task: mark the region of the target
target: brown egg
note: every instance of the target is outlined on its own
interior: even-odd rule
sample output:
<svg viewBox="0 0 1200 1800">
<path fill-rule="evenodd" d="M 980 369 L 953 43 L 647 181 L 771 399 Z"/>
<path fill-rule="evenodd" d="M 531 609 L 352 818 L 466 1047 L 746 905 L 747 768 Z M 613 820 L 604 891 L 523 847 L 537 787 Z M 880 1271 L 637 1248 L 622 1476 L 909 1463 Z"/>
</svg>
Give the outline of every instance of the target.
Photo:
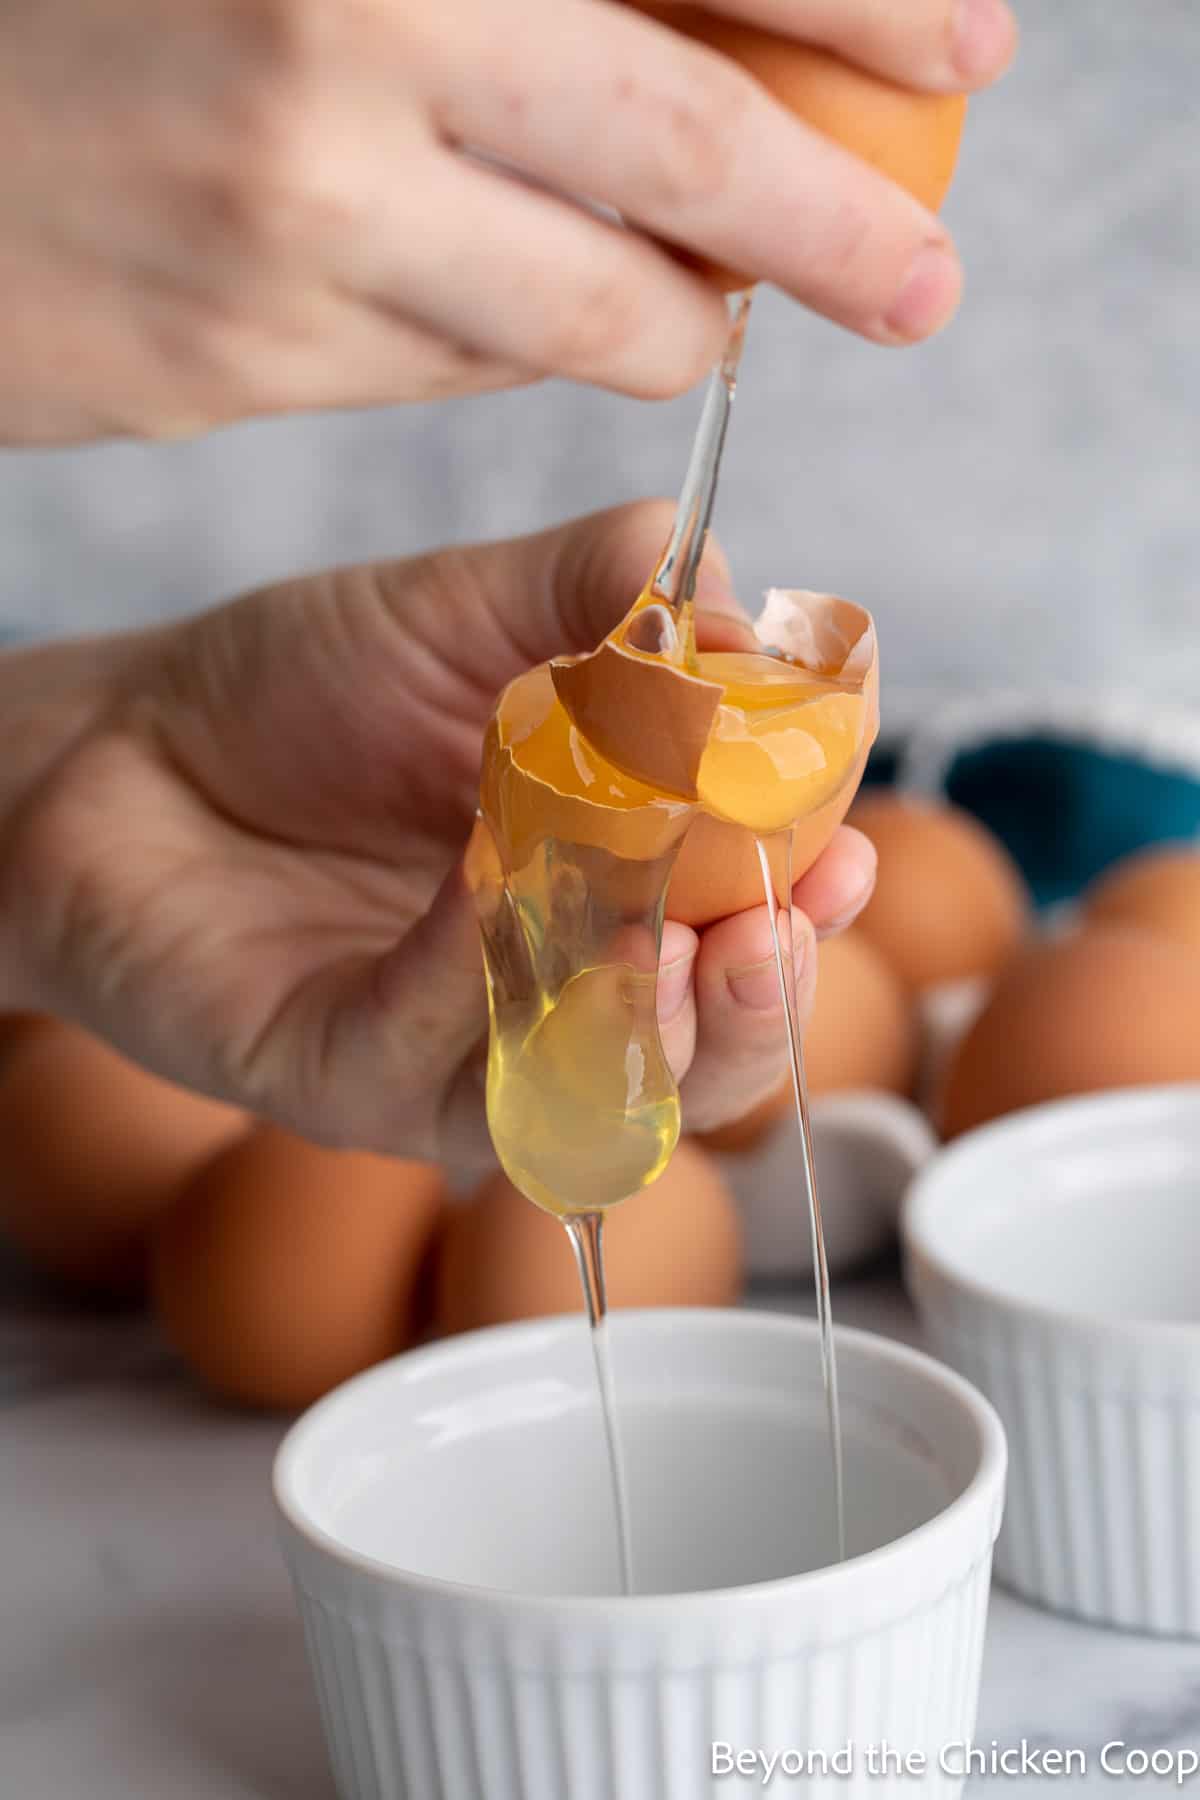
<svg viewBox="0 0 1200 1800">
<path fill-rule="evenodd" d="M 274 1127 L 261 1127 L 211 1161 L 193 1180 L 176 1206 L 160 1221 L 153 1240 L 151 1275 L 154 1302 L 167 1337 L 206 1386 L 226 1398 L 258 1407 L 295 1408 L 309 1404 L 343 1380 L 409 1345 L 417 1333 L 416 1309 L 423 1270 L 446 1195 L 440 1168 L 361 1153 L 323 1149 Z"/>
<path fill-rule="evenodd" d="M 870 943 L 852 930 L 827 940 L 820 945 L 818 979 L 813 1011 L 804 1035 L 805 1073 L 809 1097 L 845 1091 L 872 1090 L 908 1095 L 915 1084 L 919 1044 L 914 1004 L 888 965 Z M 790 1074 L 773 1093 L 740 1119 L 697 1137 L 704 1147 L 725 1152 L 751 1150 L 795 1108 Z"/>
<path fill-rule="evenodd" d="M 969 813 L 947 804 L 884 792 L 860 794 L 848 820 L 874 842 L 879 860 L 877 883 L 872 897 L 855 928 L 880 951 L 903 982 L 915 990 L 967 977 L 994 975 L 1020 944 L 1029 920 L 1029 898 L 1020 872 L 1004 847 Z"/>
<path fill-rule="evenodd" d="M 1088 922 L 1136 925 L 1200 952 L 1200 847 L 1178 844 L 1142 852 L 1121 861 L 1097 880 L 1084 895 L 1083 910 Z"/>
<path fill-rule="evenodd" d="M 947 1138 L 1018 1108 L 1064 1096 L 1109 1088 L 1200 1079 L 1200 958 L 1177 945 L 1134 928 L 1096 925 L 1063 940 L 1038 944 L 1023 953 L 1006 969 L 988 1003 L 950 1060 L 941 1100 L 941 1125 Z"/>
<path fill-rule="evenodd" d="M 887 961 L 856 928 L 820 944 L 814 1009 L 804 1039 L 804 1059 L 809 1092 L 814 1096 L 852 1090 L 878 1090 L 906 1096 L 914 1089 L 920 1040 L 913 1003 Z"/>
<path fill-rule="evenodd" d="M 147 1229 L 196 1167 L 247 1127 L 244 1114 L 152 1076 L 74 1026 L 44 1019 L 30 1022 L 6 1041 L 0 1063 L 0 1228 L 47 1271 L 77 1286 L 115 1294 L 136 1294 L 144 1285 Z"/>
<path fill-rule="evenodd" d="M 2 1013 L 0 1017 L 0 1076 L 6 1062 L 23 1039 L 33 1030 L 52 1023 L 46 1016 L 32 1013 Z"/>
<path fill-rule="evenodd" d="M 731 1304 L 741 1291 L 743 1271 L 740 1221 L 735 1202 L 710 1158 L 684 1139 L 658 1182 L 606 1214 L 604 1234 L 608 1297 L 612 1306 Z M 500 1173 L 485 1181 L 468 1203 L 447 1211 L 436 1271 L 435 1325 L 441 1332 L 457 1332 L 505 1321 L 581 1310 L 582 1294 L 574 1259 L 562 1223 L 524 1198 Z"/>
<path fill-rule="evenodd" d="M 966 109 L 964 96 L 920 94 L 841 60 L 830 52 L 672 0 L 637 0 L 638 7 L 739 63 L 791 111 L 902 186 L 933 211 L 941 206 L 954 172 Z M 728 289 L 745 286 L 745 278 L 703 263 L 706 272 Z"/>
</svg>

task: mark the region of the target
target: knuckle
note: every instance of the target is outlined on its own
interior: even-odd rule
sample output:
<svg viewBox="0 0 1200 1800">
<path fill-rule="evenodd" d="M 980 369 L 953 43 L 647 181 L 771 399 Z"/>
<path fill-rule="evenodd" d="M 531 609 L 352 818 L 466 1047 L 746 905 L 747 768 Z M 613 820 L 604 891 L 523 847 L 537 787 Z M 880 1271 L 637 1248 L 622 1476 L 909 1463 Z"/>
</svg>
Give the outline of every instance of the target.
<svg viewBox="0 0 1200 1800">
<path fill-rule="evenodd" d="M 119 934 L 114 929 L 113 887 L 119 884 L 120 854 L 90 858 L 84 853 L 86 817 L 96 785 L 106 779 L 114 754 L 102 742 L 74 752 L 39 787 L 33 804 L 23 809 L 6 836 L 0 856 L 0 900 L 6 918 L 26 921 L 26 940 L 22 946 L 24 960 L 39 974 L 81 964 L 106 970 L 105 981 L 115 980 L 120 966 Z"/>
<path fill-rule="evenodd" d="M 637 384 L 637 393 L 644 398 L 654 400 L 672 399 L 686 393 L 707 375 L 721 354 L 727 331 L 725 315 L 715 306 L 712 311 L 713 328 L 706 332 L 685 330 L 683 321 L 677 308 L 675 318 L 676 331 L 664 345 L 659 339 L 659 354 L 648 362 Z"/>
<path fill-rule="evenodd" d="M 270 347 L 246 317 L 232 308 L 209 299 L 171 308 L 147 330 L 148 365 L 151 359 L 159 371 L 159 388 L 171 399 L 168 407 L 159 399 L 161 416 L 152 423 L 148 435 L 184 436 L 252 409 L 265 398 L 264 378 L 271 365 Z"/>
<path fill-rule="evenodd" d="M 254 0 L 243 27 L 247 39 L 236 76 L 229 84 L 219 119 L 215 152 L 201 178 L 200 205 L 205 220 L 235 242 L 258 251 L 303 248 L 357 223 L 356 183 L 348 177 L 338 147 L 348 123 L 338 110 L 337 86 L 330 72 L 356 53 L 344 40 L 353 34 L 366 8 L 335 0 Z"/>
<path fill-rule="evenodd" d="M 822 251 L 822 263 L 832 286 L 837 289 L 858 285 L 867 272 L 877 246 L 877 235 L 872 219 L 861 205 L 852 201 L 843 201 L 833 208 L 828 217 Z"/>
<path fill-rule="evenodd" d="M 645 192 L 654 208 L 672 213 L 701 209 L 722 196 L 730 185 L 754 87 L 748 78 L 714 53 L 698 48 L 686 60 L 683 81 L 668 94 L 640 84 L 635 74 L 623 75 L 618 85 L 619 107 L 649 148 Z"/>
<path fill-rule="evenodd" d="M 641 294 L 623 258 L 606 259 L 602 267 L 590 267 L 546 328 L 544 354 L 548 367 L 563 374 L 608 376 L 621 369 L 645 332 L 646 322 Z"/>
<path fill-rule="evenodd" d="M 288 78 L 259 77 L 241 95 L 235 129 L 229 136 L 227 154 L 209 175 L 203 200 L 205 216 L 222 237 L 259 259 L 314 250 L 346 236 L 358 223 L 360 210 L 351 183 L 342 180 L 337 159 L 323 154 L 318 105 Z"/>
</svg>

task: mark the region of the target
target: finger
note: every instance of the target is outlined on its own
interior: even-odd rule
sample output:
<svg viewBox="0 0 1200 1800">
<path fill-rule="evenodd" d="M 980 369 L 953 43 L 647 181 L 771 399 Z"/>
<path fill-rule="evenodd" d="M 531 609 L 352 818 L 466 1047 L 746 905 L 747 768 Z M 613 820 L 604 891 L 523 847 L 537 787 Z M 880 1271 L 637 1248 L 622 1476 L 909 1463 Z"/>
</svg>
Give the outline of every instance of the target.
<svg viewBox="0 0 1200 1800">
<path fill-rule="evenodd" d="M 793 885 L 792 904 L 809 916 L 819 938 L 834 935 L 848 927 L 865 907 L 874 888 L 877 868 L 877 855 L 874 845 L 863 833 L 850 826 L 841 826 L 814 865 Z"/>
<path fill-rule="evenodd" d="M 656 1005 L 660 1036 L 664 1053 L 677 1083 L 682 1083 L 692 1064 L 696 1040 L 696 1010 L 694 978 L 699 939 L 693 929 L 668 920 L 664 926 L 656 995 Z"/>
<path fill-rule="evenodd" d="M 695 979 L 697 1020 L 695 1055 L 683 1089 L 687 1129 L 708 1130 L 740 1117 L 777 1087 L 787 1064 L 784 1022 L 769 916 L 764 906 L 717 923 L 704 932 L 697 958 Z M 811 1012 L 816 976 L 816 944 L 812 925 L 804 914 L 792 909 L 792 927 L 799 1016 L 802 1030 Z"/>
<path fill-rule="evenodd" d="M 486 1125 L 483 1047 L 486 1043 L 487 1009 L 478 924 L 461 865 L 450 872 L 430 907 L 395 949 L 365 964 L 321 1032 L 320 1113 L 325 1119 L 336 1120 L 342 1140 L 375 1151 L 450 1161 L 460 1166 L 478 1166 L 491 1155 Z"/>
<path fill-rule="evenodd" d="M 910 87 L 938 92 L 966 92 L 995 80 L 1010 64 L 1017 48 L 1017 22 L 1004 0 L 908 0 L 900 7 L 892 0 L 721 0 L 712 10 L 829 48 L 849 60 Z M 672 7 L 666 6 L 663 14 L 669 22 Z"/>
<path fill-rule="evenodd" d="M 241 409 L 264 415 L 303 408 L 309 410 L 430 402 L 526 386 L 540 377 L 538 371 L 428 329 L 384 303 L 347 296 L 336 322 L 316 343 L 296 344 L 281 336 L 273 339 L 254 363 L 253 375 L 248 359 L 242 358 L 243 381 L 254 383 L 252 402 Z"/>
<path fill-rule="evenodd" d="M 495 358 L 645 398 L 673 397 L 693 385 L 718 357 L 729 327 L 725 307 L 715 290 L 650 241 L 552 193 L 538 190 L 494 168 L 446 149 L 432 151 L 411 174 L 412 185 L 397 202 L 397 216 L 360 257 L 351 283 L 357 290 Z"/>
<path fill-rule="evenodd" d="M 200 296 L 143 292 L 144 320 L 153 350 L 143 348 L 139 380 L 128 389 L 136 398 L 137 415 L 129 424 L 139 435 L 162 439 L 181 439 L 241 418 L 282 412 L 437 400 L 519 386 L 535 379 L 535 372 L 434 332 L 393 310 L 355 296 L 331 292 L 312 304 L 302 324 L 272 306 L 235 312 L 216 309 Z"/>
<path fill-rule="evenodd" d="M 468 9 L 423 71 L 435 125 L 451 139 L 467 139 L 566 189 L 600 200 L 655 235 L 777 285 L 819 312 L 879 342 L 909 342 L 944 325 L 957 303 L 962 275 L 944 226 L 909 195 L 783 107 L 734 62 L 656 22 L 597 0 L 531 0 L 497 34 L 487 9 Z M 627 295 L 618 319 L 636 302 Z"/>
<path fill-rule="evenodd" d="M 484 716 L 502 685 L 555 654 L 592 650 L 622 618 L 645 585 L 669 536 L 674 510 L 667 501 L 647 501 L 607 510 L 528 537 L 440 552 L 419 561 L 380 566 L 372 573 L 385 605 L 407 631 L 429 646 L 439 666 L 455 672 Z M 710 538 L 698 576 L 697 602 L 712 615 L 732 615 L 737 608 L 719 545 Z"/>
</svg>

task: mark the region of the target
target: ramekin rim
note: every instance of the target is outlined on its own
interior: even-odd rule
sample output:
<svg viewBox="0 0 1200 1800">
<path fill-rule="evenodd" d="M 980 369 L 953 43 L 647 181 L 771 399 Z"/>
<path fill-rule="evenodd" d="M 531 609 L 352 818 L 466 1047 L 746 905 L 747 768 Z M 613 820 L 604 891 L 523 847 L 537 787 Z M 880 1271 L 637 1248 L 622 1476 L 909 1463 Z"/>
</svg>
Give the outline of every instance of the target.
<svg viewBox="0 0 1200 1800">
<path fill-rule="evenodd" d="M 332 1410 L 352 1391 L 384 1380 L 400 1361 L 432 1360 L 459 1345 L 473 1345 L 566 1330 L 579 1323 L 573 1314 L 492 1326 L 408 1351 L 350 1379 L 310 1407 L 293 1423 L 277 1449 L 272 1468 L 272 1493 L 277 1513 L 289 1531 L 328 1561 L 367 1577 L 389 1589 L 503 1613 L 508 1619 L 607 1622 L 671 1620 L 749 1604 L 764 1607 L 827 1587 L 850 1584 L 950 1532 L 974 1512 L 993 1543 L 999 1527 L 1008 1457 L 1005 1430 L 992 1404 L 972 1382 L 925 1351 L 862 1328 L 834 1327 L 838 1345 L 852 1343 L 917 1373 L 954 1398 L 976 1428 L 978 1463 L 965 1487 L 929 1519 L 878 1548 L 825 1567 L 767 1581 L 681 1593 L 618 1595 L 548 1595 L 523 1593 L 420 1574 L 352 1549 L 313 1521 L 287 1491 L 300 1445 L 324 1412 Z M 817 1321 L 802 1316 L 748 1308 L 656 1308 L 621 1308 L 621 1319 L 651 1322 L 684 1316 L 689 1323 L 717 1325 L 743 1333 L 781 1332 L 816 1338 Z"/>
<path fill-rule="evenodd" d="M 991 1309 L 993 1313 L 1050 1330 L 1074 1342 L 1151 1346 L 1200 1352 L 1200 1322 L 1129 1318 L 1030 1300 L 977 1273 L 966 1273 L 942 1248 L 932 1214 L 940 1187 L 959 1167 L 1004 1138 L 1052 1136 L 1052 1125 L 1065 1118 L 1085 1121 L 1089 1114 L 1110 1116 L 1114 1104 L 1133 1114 L 1150 1114 L 1190 1094 L 1200 1113 L 1200 1081 L 1178 1081 L 1060 1097 L 1015 1111 L 976 1127 L 940 1150 L 915 1175 L 901 1205 L 900 1232 L 907 1288 L 912 1291 L 907 1267 L 918 1260 L 934 1271 L 944 1285 Z"/>
</svg>

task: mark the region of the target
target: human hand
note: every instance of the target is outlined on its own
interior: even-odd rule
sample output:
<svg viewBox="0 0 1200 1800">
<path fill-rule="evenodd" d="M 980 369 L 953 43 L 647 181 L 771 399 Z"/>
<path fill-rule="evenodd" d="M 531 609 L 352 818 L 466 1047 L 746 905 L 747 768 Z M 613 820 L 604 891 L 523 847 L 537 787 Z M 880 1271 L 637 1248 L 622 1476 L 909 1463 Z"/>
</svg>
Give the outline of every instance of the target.
<svg viewBox="0 0 1200 1800">
<path fill-rule="evenodd" d="M 488 1023 L 478 933 L 460 862 L 475 813 L 483 731 L 500 687 L 550 654 L 593 647 L 626 610 L 666 533 L 670 509 L 656 504 L 618 509 L 530 538 L 292 581 L 173 626 L 91 644 L 53 645 L 0 657 L 0 887 L 0 1006 L 67 1015 L 156 1071 L 327 1142 L 468 1164 L 487 1155 L 482 1073 Z M 658 996 L 663 1043 L 682 1088 L 686 1127 L 711 1129 L 740 1115 L 779 1084 L 783 1055 L 766 907 L 721 921 L 701 932 L 667 921 Z M 810 1006 L 816 967 L 812 932 L 845 924 L 869 896 L 875 854 L 861 834 L 844 828 L 794 890 L 802 1008 Z M 718 552 L 709 551 L 697 603 L 720 612 L 734 605 Z"/>
<path fill-rule="evenodd" d="M 170 437 L 265 412 L 429 399 L 561 375 L 652 398 L 685 390 L 717 354 L 726 323 L 721 298 L 655 240 L 744 270 L 876 341 L 913 341 L 936 329 L 954 308 L 960 277 L 945 227 L 907 195 L 785 111 L 732 62 L 611 0 L 424 0 L 171 0 L 28 0 L 0 9 L 0 106 L 6 151 L 0 171 L 0 443 L 70 442 L 117 434 Z M 1012 52 L 1013 24 L 1001 0 L 912 0 L 904 9 L 855 0 L 717 0 L 713 8 L 818 42 L 913 87 L 962 91 L 993 79 Z M 620 212 L 627 229 L 561 196 L 580 196 Z"/>
</svg>

